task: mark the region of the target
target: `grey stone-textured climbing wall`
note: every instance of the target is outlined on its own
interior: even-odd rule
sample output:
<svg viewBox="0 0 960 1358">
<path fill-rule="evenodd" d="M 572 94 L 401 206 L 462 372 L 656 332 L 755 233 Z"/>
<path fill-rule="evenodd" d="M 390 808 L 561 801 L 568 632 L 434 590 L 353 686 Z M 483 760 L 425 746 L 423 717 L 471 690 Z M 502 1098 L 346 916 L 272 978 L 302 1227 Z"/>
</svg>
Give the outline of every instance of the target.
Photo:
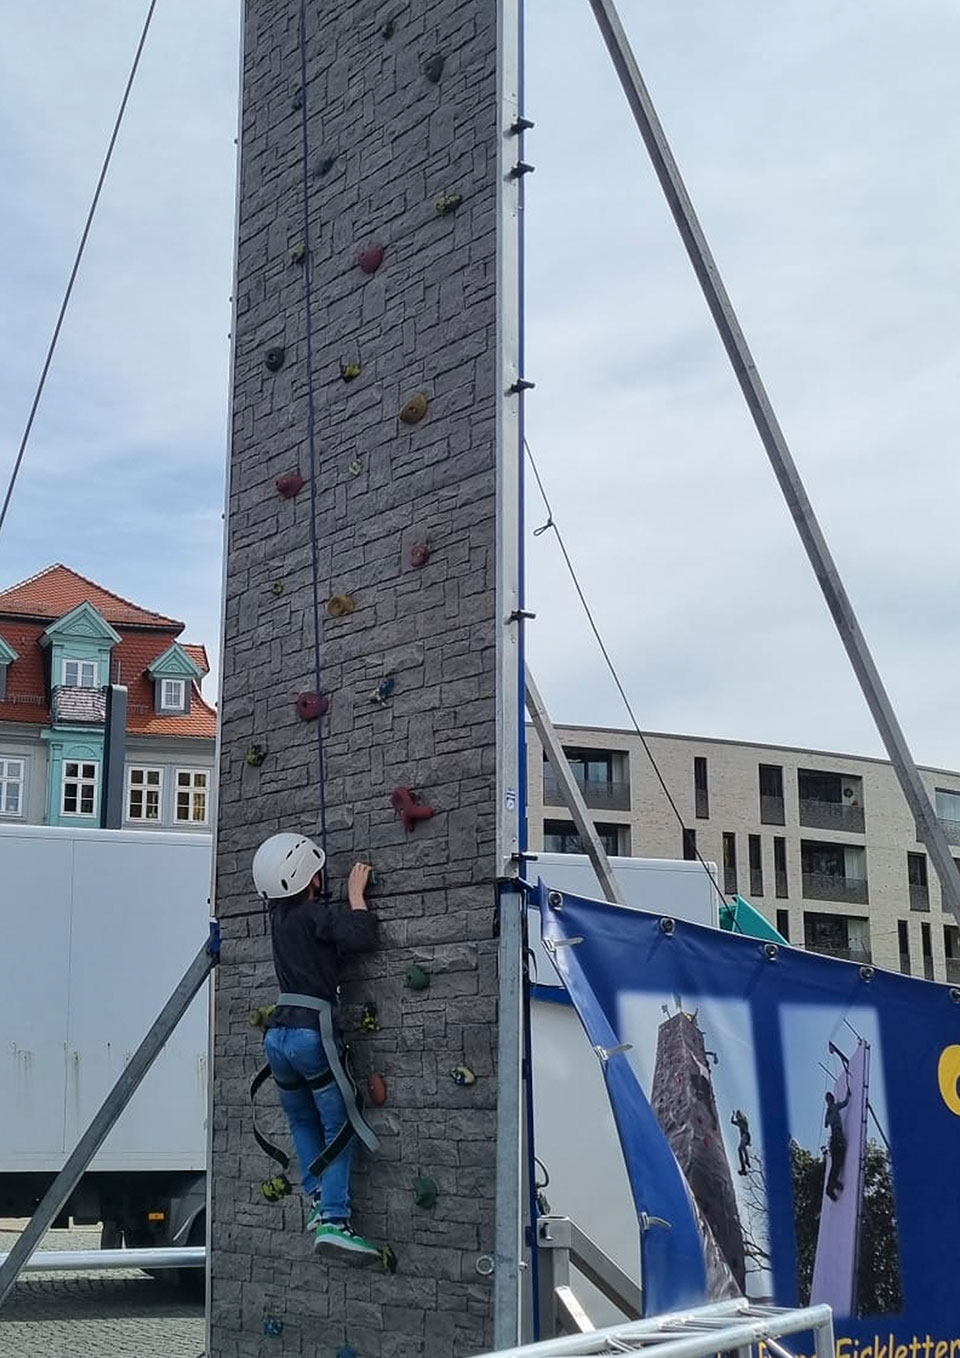
<svg viewBox="0 0 960 1358">
<path fill-rule="evenodd" d="M 388 1099 L 368 1113 L 383 1143 L 375 1158 L 361 1152 L 354 1178 L 355 1223 L 366 1235 L 393 1244 L 397 1274 L 314 1256 L 298 1195 L 271 1205 L 258 1186 L 273 1171 L 252 1138 L 247 1085 L 262 1056 L 247 1013 L 275 996 L 265 922 L 250 888 L 250 860 L 261 838 L 283 827 L 316 832 L 318 807 L 316 726 L 305 694 L 315 690 L 304 288 L 299 0 L 246 0 L 233 420 L 216 901 L 224 938 L 215 1016 L 210 1358 L 353 1352 L 360 1357 L 469 1354 L 491 1345 L 492 1280 L 477 1272 L 478 1257 L 493 1251 L 496 1008 L 495 877 L 495 650 L 496 4 L 491 0 L 307 3 L 306 59 L 317 469 L 317 575 L 321 597 L 328 851 L 334 895 L 357 857 L 375 863 L 379 948 L 347 969 L 342 1019 L 360 1077 L 382 1075 Z M 437 813 L 406 831 L 390 800 L 396 788 L 410 788 Z M 263 1125 L 287 1140 L 270 1087 L 259 1097 Z M 414 1205 L 413 1179 L 434 1178 L 440 1194 L 431 1209 Z M 399 414 L 417 392 L 427 397 L 427 415 L 409 424 Z M 380 1032 L 362 1032 L 358 1016 L 366 1001 L 377 1004 Z M 427 990 L 403 986 L 413 963 L 431 975 Z M 450 1072 L 465 1064 L 477 1083 L 458 1086 Z"/>
</svg>

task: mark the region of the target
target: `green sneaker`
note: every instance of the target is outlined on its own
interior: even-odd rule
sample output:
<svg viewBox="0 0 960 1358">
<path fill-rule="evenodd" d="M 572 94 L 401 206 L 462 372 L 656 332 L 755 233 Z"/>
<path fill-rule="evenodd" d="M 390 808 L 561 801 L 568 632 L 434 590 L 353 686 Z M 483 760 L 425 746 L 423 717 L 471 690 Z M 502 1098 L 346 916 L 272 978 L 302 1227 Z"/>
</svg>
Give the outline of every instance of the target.
<svg viewBox="0 0 960 1358">
<path fill-rule="evenodd" d="M 312 1202 L 310 1211 L 304 1227 L 305 1231 L 311 1231 L 318 1227 L 322 1222 L 321 1212 L 322 1208 L 321 1201 L 317 1199 Z"/>
<path fill-rule="evenodd" d="M 314 1248 L 318 1252 L 329 1250 L 338 1250 L 372 1260 L 378 1260 L 380 1256 L 379 1248 L 372 1242 L 353 1231 L 349 1222 L 322 1221 L 317 1225 Z"/>
</svg>

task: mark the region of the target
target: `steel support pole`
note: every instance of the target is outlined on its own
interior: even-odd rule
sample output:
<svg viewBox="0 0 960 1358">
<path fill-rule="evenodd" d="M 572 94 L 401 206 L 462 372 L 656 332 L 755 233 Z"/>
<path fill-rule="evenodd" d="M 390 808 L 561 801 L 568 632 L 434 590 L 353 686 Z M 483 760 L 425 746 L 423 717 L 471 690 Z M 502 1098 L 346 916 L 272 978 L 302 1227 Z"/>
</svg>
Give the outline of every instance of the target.
<svg viewBox="0 0 960 1358">
<path fill-rule="evenodd" d="M 522 920 L 523 900 L 516 881 L 525 844 L 525 734 L 522 693 L 524 657 L 523 476 L 522 177 L 514 173 L 523 145 L 522 0 L 497 0 L 497 124 L 496 449 L 497 483 L 496 548 L 496 690 L 497 904 L 500 929 L 498 956 L 498 997 L 493 1310 L 493 1343 L 500 1349 L 520 1341 L 523 1246 L 523 1184 L 521 1072 L 523 1044 Z"/>
<path fill-rule="evenodd" d="M 798 532 L 918 828 L 941 883 L 943 898 L 960 924 L 960 877 L 945 835 L 918 772 L 802 482 L 684 184 L 620 20 L 614 0 L 588 0 L 591 7 L 693 267 Z"/>
<path fill-rule="evenodd" d="M 594 825 L 579 786 L 576 781 L 538 689 L 528 667 L 525 674 L 526 704 L 529 715 L 559 784 L 563 799 L 572 817 L 607 901 L 621 906 L 625 904 L 609 860 Z"/>
<path fill-rule="evenodd" d="M 219 958 L 219 930 L 212 924 L 210 936 L 191 964 L 168 1001 L 118 1078 L 104 1102 L 56 1177 L 0 1268 L 0 1307 L 52 1223 L 64 1208 L 81 1177 L 127 1105 Z"/>
<path fill-rule="evenodd" d="M 36 1274 L 54 1272 L 96 1272 L 120 1270 L 167 1270 L 205 1266 L 206 1246 L 176 1248 L 162 1247 L 135 1249 L 68 1250 L 38 1250 L 22 1265 L 21 1272 L 25 1274 Z M 0 1266 L 5 1264 L 10 1255 L 0 1253 Z"/>
</svg>

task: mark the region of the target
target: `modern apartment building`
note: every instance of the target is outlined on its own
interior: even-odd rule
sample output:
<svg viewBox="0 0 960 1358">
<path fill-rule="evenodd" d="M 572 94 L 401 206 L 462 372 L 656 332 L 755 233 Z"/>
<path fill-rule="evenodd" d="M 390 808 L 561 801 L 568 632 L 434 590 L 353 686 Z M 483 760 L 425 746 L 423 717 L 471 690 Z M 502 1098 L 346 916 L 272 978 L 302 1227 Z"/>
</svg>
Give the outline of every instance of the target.
<svg viewBox="0 0 960 1358">
<path fill-rule="evenodd" d="M 960 983 L 960 939 L 952 915 L 942 909 L 939 886 L 889 762 L 872 758 L 668 734 L 652 734 L 646 738 L 683 822 L 678 824 L 637 734 L 622 730 L 559 726 L 558 733 L 608 853 L 644 857 L 701 858 L 718 864 L 723 891 L 748 898 L 793 943 L 819 952 L 932 979 Z M 579 840 L 534 730 L 528 730 L 529 842 L 530 851 L 581 852 Z M 923 768 L 921 774 L 960 862 L 960 773 Z"/>
</svg>

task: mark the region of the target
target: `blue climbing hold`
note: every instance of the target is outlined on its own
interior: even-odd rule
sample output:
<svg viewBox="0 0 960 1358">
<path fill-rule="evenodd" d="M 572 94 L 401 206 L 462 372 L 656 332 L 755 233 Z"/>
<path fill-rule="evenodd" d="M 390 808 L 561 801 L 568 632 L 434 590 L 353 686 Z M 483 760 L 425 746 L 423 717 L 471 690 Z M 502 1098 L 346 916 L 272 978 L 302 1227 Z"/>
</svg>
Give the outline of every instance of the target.
<svg viewBox="0 0 960 1358">
<path fill-rule="evenodd" d="M 266 1316 L 263 1321 L 263 1331 L 266 1336 L 276 1337 L 283 1333 L 284 1324 L 282 1320 L 271 1316 Z"/>
<path fill-rule="evenodd" d="M 336 1358 L 358 1358 L 355 1350 L 348 1345 L 343 1345 L 338 1349 Z"/>
</svg>

